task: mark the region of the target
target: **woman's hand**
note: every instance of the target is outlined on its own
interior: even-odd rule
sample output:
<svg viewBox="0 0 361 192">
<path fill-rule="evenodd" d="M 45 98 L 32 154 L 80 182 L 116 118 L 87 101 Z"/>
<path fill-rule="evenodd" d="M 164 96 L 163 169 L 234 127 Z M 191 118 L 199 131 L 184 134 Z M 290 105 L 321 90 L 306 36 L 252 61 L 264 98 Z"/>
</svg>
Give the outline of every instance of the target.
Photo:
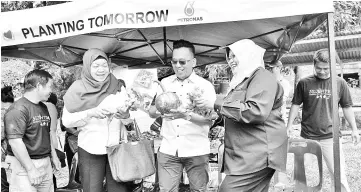
<svg viewBox="0 0 361 192">
<path fill-rule="evenodd" d="M 91 109 L 88 113 L 89 114 L 87 114 L 89 118 L 94 118 L 103 119 L 110 115 L 112 113 L 106 109 L 98 108 L 93 108 L 95 109 Z"/>
<path fill-rule="evenodd" d="M 128 108 L 124 110 L 125 109 L 119 108 L 118 107 L 118 111 L 114 114 L 114 118 L 121 119 L 126 119 L 130 117 L 130 116 L 129 112 L 130 108 L 129 106 Z"/>
<path fill-rule="evenodd" d="M 132 109 L 135 102 L 135 100 L 133 99 L 129 100 L 131 101 L 127 101 L 125 105 L 118 108 L 117 107 L 117 111 L 114 115 L 115 118 L 120 119 L 126 119 L 130 117 L 129 111 L 131 110 L 129 109 Z"/>
<path fill-rule="evenodd" d="M 202 98 L 196 98 L 193 100 L 196 106 L 197 107 L 203 109 L 213 109 L 214 107 L 214 102 L 209 101 Z"/>
</svg>

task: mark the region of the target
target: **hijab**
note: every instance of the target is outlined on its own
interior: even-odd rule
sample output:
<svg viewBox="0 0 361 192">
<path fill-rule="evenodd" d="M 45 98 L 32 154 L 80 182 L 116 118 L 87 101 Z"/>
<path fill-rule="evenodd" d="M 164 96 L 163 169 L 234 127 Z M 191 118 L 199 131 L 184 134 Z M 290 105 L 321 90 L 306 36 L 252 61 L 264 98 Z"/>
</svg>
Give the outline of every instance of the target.
<svg viewBox="0 0 361 192">
<path fill-rule="evenodd" d="M 265 51 L 266 50 L 257 45 L 251 40 L 247 39 L 243 39 L 236 42 L 228 46 L 231 51 L 232 49 L 232 51 L 239 62 L 238 63 L 238 64 L 233 71 L 232 69 L 233 76 L 230 83 L 230 88 L 229 86 L 228 92 L 233 89 L 239 84 L 246 78 L 250 76 L 256 69 L 260 67 L 264 67 L 264 63 L 263 58 Z"/>
<path fill-rule="evenodd" d="M 81 79 L 76 81 L 70 86 L 68 90 L 64 96 L 64 104 L 66 108 L 70 113 L 83 111 L 89 109 L 96 107 L 110 94 L 115 94 L 119 91 L 121 91 L 121 87 L 124 85 L 117 79 L 115 77 L 111 72 L 108 76 L 103 82 L 96 81 L 91 75 L 91 65 L 94 61 L 100 57 L 105 59 L 108 63 L 108 58 L 104 52 L 98 49 L 89 49 L 84 53 L 83 60 L 83 67 L 81 77 Z"/>
</svg>

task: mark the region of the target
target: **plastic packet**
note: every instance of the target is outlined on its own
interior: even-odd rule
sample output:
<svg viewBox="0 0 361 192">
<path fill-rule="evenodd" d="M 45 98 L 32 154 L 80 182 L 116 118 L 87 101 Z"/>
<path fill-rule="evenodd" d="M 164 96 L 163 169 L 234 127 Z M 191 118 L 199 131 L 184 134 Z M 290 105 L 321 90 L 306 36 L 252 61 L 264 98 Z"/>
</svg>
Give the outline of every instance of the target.
<svg viewBox="0 0 361 192">
<path fill-rule="evenodd" d="M 135 104 L 134 106 L 138 109 L 140 109 L 146 111 L 148 110 L 150 106 L 154 96 L 155 96 L 157 87 L 154 83 L 155 80 L 157 80 L 156 74 L 152 73 L 152 72 L 145 69 L 141 69 L 135 77 L 131 86 L 128 90 L 128 94 L 130 98 L 135 98 Z"/>
<path fill-rule="evenodd" d="M 196 106 L 194 100 L 203 96 L 205 92 L 204 89 L 198 86 L 194 86 L 191 92 L 187 93 L 188 99 L 190 100 L 190 104 L 186 106 L 186 109 L 200 115 L 205 117 L 209 119 L 216 119 L 217 117 L 216 111 L 215 113 L 214 110 L 200 108 Z"/>
</svg>

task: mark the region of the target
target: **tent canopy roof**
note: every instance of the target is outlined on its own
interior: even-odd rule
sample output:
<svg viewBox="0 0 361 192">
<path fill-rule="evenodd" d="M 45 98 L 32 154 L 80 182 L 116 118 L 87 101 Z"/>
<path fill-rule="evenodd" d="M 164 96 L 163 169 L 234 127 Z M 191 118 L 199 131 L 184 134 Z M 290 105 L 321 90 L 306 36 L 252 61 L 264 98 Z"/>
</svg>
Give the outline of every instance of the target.
<svg viewBox="0 0 361 192">
<path fill-rule="evenodd" d="M 309 6 L 307 2 L 297 1 L 259 1 L 255 2 L 241 1 L 232 1 L 212 2 L 201 0 L 192 2 L 176 1 L 152 1 L 152 6 L 146 1 L 138 0 L 136 1 L 98 1 L 84 5 L 78 1 L 52 6 L 34 9 L 2 13 L 1 22 L 5 22 L 2 30 L 4 39 L 1 52 L 2 56 L 38 60 L 45 60 L 61 66 L 67 67 L 82 63 L 82 55 L 87 49 L 95 47 L 102 49 L 112 58 L 112 62 L 118 65 L 127 65 L 131 68 L 149 68 L 163 66 L 169 66 L 169 60 L 172 50 L 172 42 L 181 38 L 195 43 L 197 63 L 200 66 L 212 63 L 224 63 L 224 52 L 221 48 L 238 40 L 249 38 L 259 45 L 267 50 L 264 58 L 265 62 L 270 63 L 280 59 L 284 53 L 288 52 L 296 41 L 305 37 L 326 20 L 328 16 L 324 13 L 333 11 L 332 3 Z M 114 23 L 97 27 L 97 19 L 104 21 L 112 16 L 115 22 L 115 15 L 123 15 L 127 20 L 132 14 L 134 18 L 144 16 L 143 21 L 150 20 L 145 15 L 156 16 L 162 12 L 167 15 L 167 20 L 156 22 L 157 18 L 152 23 L 142 22 L 135 22 Z M 83 29 L 78 28 L 63 34 L 57 33 L 51 34 L 47 29 L 57 23 L 66 23 L 71 21 L 84 23 Z M 56 10 L 62 14 L 43 18 L 50 13 Z M 194 14 L 188 17 L 189 6 Z M 5 36 L 11 31 L 12 35 Z M 96 17 L 95 15 L 105 15 Z"/>
</svg>

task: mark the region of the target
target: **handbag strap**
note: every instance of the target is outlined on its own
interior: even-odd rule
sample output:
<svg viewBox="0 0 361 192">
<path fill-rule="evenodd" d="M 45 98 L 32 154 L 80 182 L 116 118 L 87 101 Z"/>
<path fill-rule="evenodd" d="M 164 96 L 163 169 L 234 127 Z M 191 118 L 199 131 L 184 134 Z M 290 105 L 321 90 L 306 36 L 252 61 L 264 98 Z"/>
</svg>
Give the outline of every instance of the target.
<svg viewBox="0 0 361 192">
<path fill-rule="evenodd" d="M 132 119 L 132 123 L 131 121 L 132 127 L 135 133 L 135 137 L 140 140 L 141 140 L 141 132 L 137 123 L 135 119 Z M 128 133 L 125 126 L 121 126 L 120 137 L 120 143 L 123 142 L 128 142 L 127 135 Z"/>
<path fill-rule="evenodd" d="M 119 134 L 120 134 L 119 138 L 119 143 L 125 142 L 126 143 L 128 142 L 127 135 L 127 131 L 125 126 L 123 125 L 124 126 L 120 126 L 120 130 Z M 132 119 L 132 123 L 134 128 L 136 138 L 139 138 L 140 141 L 141 136 L 141 132 L 137 123 L 135 119 Z M 109 141 L 110 129 L 110 125 L 112 118 L 110 119 L 108 119 L 107 126 L 108 131 L 107 146 L 109 146 Z"/>
<path fill-rule="evenodd" d="M 120 133 L 119 131 L 120 136 L 119 139 L 120 137 L 119 143 L 124 142 L 128 142 L 127 135 L 127 131 L 125 126 L 124 125 L 120 127 Z"/>
<path fill-rule="evenodd" d="M 133 119 L 134 129 L 135 129 L 136 137 L 139 138 L 141 137 L 141 132 L 137 123 L 135 119 Z"/>
</svg>

